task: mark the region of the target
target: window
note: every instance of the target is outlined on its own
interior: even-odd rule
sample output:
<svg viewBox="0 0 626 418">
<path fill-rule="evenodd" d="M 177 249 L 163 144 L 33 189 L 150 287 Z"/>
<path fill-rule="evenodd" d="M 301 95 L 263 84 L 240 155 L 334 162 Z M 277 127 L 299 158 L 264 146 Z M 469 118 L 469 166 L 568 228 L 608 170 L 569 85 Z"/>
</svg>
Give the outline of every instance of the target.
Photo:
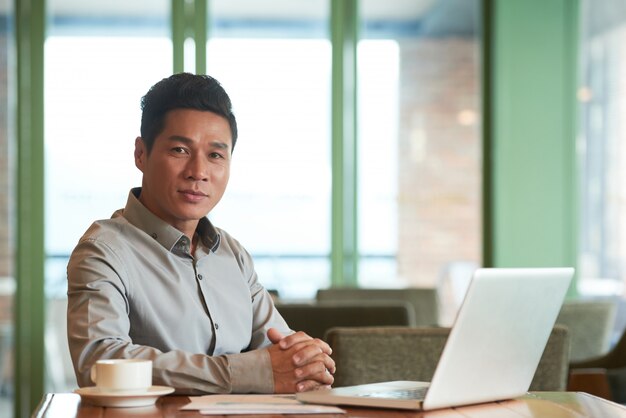
<svg viewBox="0 0 626 418">
<path fill-rule="evenodd" d="M 582 24 L 580 52 L 581 72 L 581 86 L 578 92 L 580 104 L 580 133 L 579 140 L 580 198 L 581 205 L 580 216 L 579 291 L 584 294 L 606 295 L 621 294 L 624 288 L 626 268 L 626 232 L 624 228 L 626 217 L 626 191 L 623 186 L 626 176 L 623 166 L 626 161 L 626 149 L 623 144 L 626 127 L 622 121 L 626 108 L 626 86 L 622 80 L 625 69 L 626 50 L 623 45 L 626 38 L 626 7 L 623 3 L 607 0 L 597 2 L 583 1 L 581 7 Z"/>
<path fill-rule="evenodd" d="M 479 1 L 462 2 L 443 0 L 428 2 L 363 0 L 361 4 L 361 38 L 358 49 L 358 88 L 359 248 L 360 252 L 359 283 L 363 286 L 437 286 L 449 280 L 464 280 L 481 261 L 481 212 L 482 152 L 480 118 L 480 76 Z"/>
<path fill-rule="evenodd" d="M 401 284 L 397 272 L 398 230 L 398 154 L 399 140 L 398 123 L 400 82 L 399 77 L 400 53 L 398 42 L 392 39 L 369 39 L 360 41 L 358 48 L 358 99 L 357 104 L 359 124 L 357 130 L 359 136 L 358 147 L 358 199 L 359 275 L 359 285 L 364 286 L 393 286 Z"/>
<path fill-rule="evenodd" d="M 149 9 L 128 6 L 129 2 L 107 2 L 96 12 L 93 5 L 62 0 L 53 0 L 49 2 L 50 22 L 45 47 L 45 100 L 46 206 L 45 221 L 46 251 L 45 282 L 47 303 L 46 352 L 54 361 L 48 361 L 47 387 L 51 391 L 70 391 L 76 387 L 65 334 L 66 290 L 66 268 L 69 255 L 81 236 L 95 219 L 108 219 L 115 210 L 124 207 L 129 189 L 140 185 L 141 173 L 135 168 L 133 156 L 135 138 L 139 136 L 140 118 L 140 98 L 155 81 L 171 74 L 172 58 L 169 23 L 169 0 L 151 1 Z"/>
<path fill-rule="evenodd" d="M 327 27 L 328 17 L 327 2 L 320 0 L 263 1 L 213 0 L 211 39 L 207 45 L 208 72 L 222 83 L 232 99 L 240 134 L 234 153 L 231 179 L 224 198 L 210 215 L 215 223 L 235 236 L 253 255 L 259 279 L 266 287 L 278 290 L 282 298 L 313 298 L 317 289 L 330 285 L 330 192 L 331 180 L 330 157 L 330 93 L 331 51 Z"/>
</svg>

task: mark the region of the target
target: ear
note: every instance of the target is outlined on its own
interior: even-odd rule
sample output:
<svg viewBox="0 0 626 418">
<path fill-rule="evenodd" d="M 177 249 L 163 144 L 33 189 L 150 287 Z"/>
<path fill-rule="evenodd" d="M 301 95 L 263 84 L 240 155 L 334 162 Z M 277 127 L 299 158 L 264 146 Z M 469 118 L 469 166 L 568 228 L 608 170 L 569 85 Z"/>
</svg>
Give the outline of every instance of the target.
<svg viewBox="0 0 626 418">
<path fill-rule="evenodd" d="M 143 173 L 145 168 L 146 160 L 148 155 L 145 143 L 141 137 L 137 137 L 135 141 L 135 148 L 134 152 L 135 164 L 138 169 Z"/>
</svg>

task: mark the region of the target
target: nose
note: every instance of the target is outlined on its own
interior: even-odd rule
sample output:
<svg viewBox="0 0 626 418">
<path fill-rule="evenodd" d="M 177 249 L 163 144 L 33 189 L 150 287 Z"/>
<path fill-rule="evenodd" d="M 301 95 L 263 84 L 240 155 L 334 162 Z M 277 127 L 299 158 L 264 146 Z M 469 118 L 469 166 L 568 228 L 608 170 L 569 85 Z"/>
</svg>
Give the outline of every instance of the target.
<svg viewBox="0 0 626 418">
<path fill-rule="evenodd" d="M 185 178 L 196 181 L 206 181 L 208 178 L 208 163 L 202 156 L 196 155 L 189 159 L 185 167 Z"/>
</svg>

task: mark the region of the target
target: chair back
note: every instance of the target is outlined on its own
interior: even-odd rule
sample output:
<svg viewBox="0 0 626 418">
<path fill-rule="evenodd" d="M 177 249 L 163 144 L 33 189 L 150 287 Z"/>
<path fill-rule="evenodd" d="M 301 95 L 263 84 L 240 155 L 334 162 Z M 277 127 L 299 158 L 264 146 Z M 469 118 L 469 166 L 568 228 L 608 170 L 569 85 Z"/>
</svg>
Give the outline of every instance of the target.
<svg viewBox="0 0 626 418">
<path fill-rule="evenodd" d="M 571 341 L 569 329 L 563 325 L 556 324 L 553 329 L 547 343 L 530 386 L 530 391 L 562 391 L 566 390 L 568 377 L 571 347 Z"/>
<path fill-rule="evenodd" d="M 614 301 L 610 300 L 567 300 L 563 305 L 556 322 L 564 325 L 568 327 L 570 332 L 571 346 L 570 361 L 580 361 L 600 356 L 608 351 L 614 326 L 616 315 L 616 305 Z"/>
<path fill-rule="evenodd" d="M 370 327 L 368 328 L 333 328 L 328 331 L 325 338 L 333 350 L 332 356 L 337 366 L 334 386 L 338 387 L 393 380 L 431 381 L 438 362 L 449 334 L 450 328 L 432 327 L 406 328 L 394 327 Z M 569 358 L 569 346 L 568 331 L 566 327 L 555 326 L 552 332 L 530 387 L 531 390 L 554 391 L 564 391 L 566 386 Z"/>
<path fill-rule="evenodd" d="M 596 368 L 612 370 L 620 369 L 624 374 L 626 383 L 626 330 L 625 328 L 620 338 L 614 346 L 608 352 L 603 355 L 582 361 L 572 361 L 570 365 L 570 369 L 587 369 Z"/>
<path fill-rule="evenodd" d="M 315 338 L 323 338 L 327 330 L 334 327 L 394 326 L 412 326 L 415 322 L 413 308 L 406 302 L 369 302 L 351 302 L 345 303 L 323 302 L 312 304 L 305 304 L 279 303 L 275 305 L 278 311 L 292 330 L 303 331 Z"/>
<path fill-rule="evenodd" d="M 626 405 L 626 330 L 624 330 L 619 340 L 611 350 L 606 354 L 586 360 L 570 363 L 570 369 L 569 390 L 585 392 Z"/>
<path fill-rule="evenodd" d="M 437 326 L 439 322 L 439 305 L 437 288 L 414 288 L 392 289 L 356 288 L 329 288 L 318 290 L 316 298 L 318 302 L 374 301 L 380 301 L 407 302 L 413 307 L 415 316 L 415 326 Z"/>
<path fill-rule="evenodd" d="M 426 327 L 410 328 L 387 327 L 389 328 L 372 327 L 368 328 L 336 328 L 330 329 L 324 338 L 333 350 L 332 357 L 336 364 L 336 369 L 334 386 L 338 387 L 393 380 L 408 380 L 427 381 L 431 380 L 439 358 L 449 334 L 449 328 Z"/>
</svg>

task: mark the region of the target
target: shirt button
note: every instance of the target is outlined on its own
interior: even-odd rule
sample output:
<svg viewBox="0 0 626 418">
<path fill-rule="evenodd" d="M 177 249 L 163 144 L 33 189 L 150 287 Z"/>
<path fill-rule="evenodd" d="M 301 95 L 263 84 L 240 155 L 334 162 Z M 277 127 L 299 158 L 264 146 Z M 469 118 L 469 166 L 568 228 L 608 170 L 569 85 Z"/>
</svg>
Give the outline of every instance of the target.
<svg viewBox="0 0 626 418">
<path fill-rule="evenodd" d="M 215 330 L 218 330 L 219 328 L 219 324 L 217 323 L 216 322 L 214 328 L 215 326 Z"/>
<path fill-rule="evenodd" d="M 157 239 L 157 234 L 156 233 L 152 233 L 151 236 L 153 239 Z"/>
<path fill-rule="evenodd" d="M 203 278 L 204 277 L 200 274 L 197 275 L 199 276 L 197 276 L 199 280 L 202 280 Z"/>
</svg>

